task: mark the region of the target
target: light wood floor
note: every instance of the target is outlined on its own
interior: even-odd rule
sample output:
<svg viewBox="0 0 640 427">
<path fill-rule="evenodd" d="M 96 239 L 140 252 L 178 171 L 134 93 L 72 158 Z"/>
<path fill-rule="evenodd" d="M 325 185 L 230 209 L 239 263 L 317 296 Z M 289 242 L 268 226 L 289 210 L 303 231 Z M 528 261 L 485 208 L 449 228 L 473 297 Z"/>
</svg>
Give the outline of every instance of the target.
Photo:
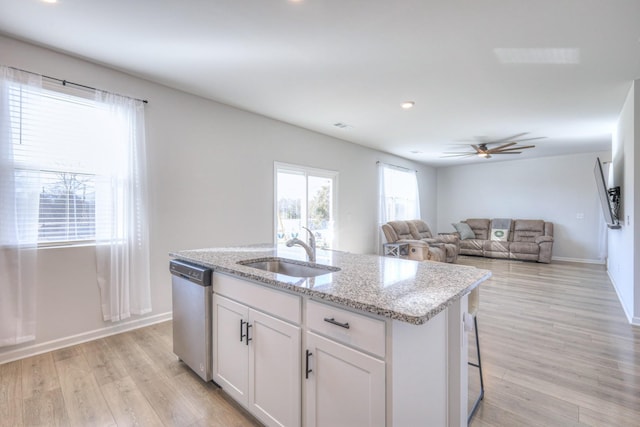
<svg viewBox="0 0 640 427">
<path fill-rule="evenodd" d="M 260 426 L 255 420 L 229 399 L 212 382 L 204 383 L 173 355 L 171 321 L 10 363 L 0 365 L 0 426 L 123 426 L 223 426 Z"/>
<path fill-rule="evenodd" d="M 640 426 L 640 328 L 630 326 L 627 322 L 603 266 L 555 262 L 549 265 L 461 256 L 459 263 L 493 270 L 494 277 L 482 285 L 478 319 L 485 380 L 485 397 L 472 423 L 473 427 L 498 426 Z M 0 366 L 0 426 L 54 425 L 59 426 L 162 426 L 257 426 L 257 422 L 230 400 L 212 383 L 206 384 L 176 359 L 171 350 L 171 322 L 153 326 L 6 364 Z M 473 395 L 478 389 L 477 371 L 470 367 L 470 387 Z M 470 344 L 470 355 L 474 355 L 474 347 Z"/>
<path fill-rule="evenodd" d="M 492 270 L 493 278 L 481 285 L 478 319 L 485 386 L 485 398 L 472 422 L 473 427 L 498 426 L 640 426 L 640 327 L 629 325 L 603 265 L 557 262 L 548 265 L 527 262 L 461 257 L 460 263 Z M 470 367 L 470 394 L 478 392 L 477 369 Z M 470 334 L 470 359 L 475 356 L 475 347 Z"/>
</svg>

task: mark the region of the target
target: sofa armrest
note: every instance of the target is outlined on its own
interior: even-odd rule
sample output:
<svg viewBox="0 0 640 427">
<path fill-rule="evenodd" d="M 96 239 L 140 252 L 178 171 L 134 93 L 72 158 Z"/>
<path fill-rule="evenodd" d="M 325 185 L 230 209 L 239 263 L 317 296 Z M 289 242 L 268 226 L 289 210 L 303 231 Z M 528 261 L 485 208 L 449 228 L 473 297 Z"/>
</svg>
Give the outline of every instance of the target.
<svg viewBox="0 0 640 427">
<path fill-rule="evenodd" d="M 439 242 L 439 240 L 435 238 L 424 238 L 419 240 L 428 244 L 440 243 Z"/>
<path fill-rule="evenodd" d="M 552 236 L 546 236 L 542 235 L 544 236 L 539 236 L 535 238 L 535 243 L 539 244 L 545 242 L 553 242 L 554 240 Z"/>
</svg>

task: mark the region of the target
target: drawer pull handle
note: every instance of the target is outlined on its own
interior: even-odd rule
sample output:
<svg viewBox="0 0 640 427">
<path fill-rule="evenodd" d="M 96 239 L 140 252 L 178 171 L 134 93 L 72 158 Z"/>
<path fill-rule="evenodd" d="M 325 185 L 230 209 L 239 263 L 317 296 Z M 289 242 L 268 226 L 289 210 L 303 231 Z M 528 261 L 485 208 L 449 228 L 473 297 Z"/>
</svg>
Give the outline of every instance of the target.
<svg viewBox="0 0 640 427">
<path fill-rule="evenodd" d="M 335 320 L 335 318 L 331 317 L 333 318 L 324 318 L 324 321 L 343 328 L 348 329 L 350 328 L 350 326 L 348 322 L 342 323 Z"/>
</svg>

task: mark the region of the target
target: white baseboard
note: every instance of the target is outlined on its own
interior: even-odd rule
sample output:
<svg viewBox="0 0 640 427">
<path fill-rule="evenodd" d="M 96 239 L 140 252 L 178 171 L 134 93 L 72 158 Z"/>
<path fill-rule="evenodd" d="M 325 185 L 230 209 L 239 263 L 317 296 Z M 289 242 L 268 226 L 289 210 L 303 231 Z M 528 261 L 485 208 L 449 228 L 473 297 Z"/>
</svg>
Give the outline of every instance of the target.
<svg viewBox="0 0 640 427">
<path fill-rule="evenodd" d="M 79 344 L 101 338 L 167 321 L 172 319 L 172 311 L 160 314 L 138 318 L 107 327 L 86 332 L 79 334 L 45 342 L 27 346 L 12 350 L 0 354 L 0 364 L 9 362 Z"/>
<path fill-rule="evenodd" d="M 624 304 L 615 281 L 607 269 L 607 274 L 612 284 L 615 291 L 620 304 L 627 319 L 630 324 L 640 326 L 640 317 L 635 317 L 630 314 L 627 310 L 626 306 Z"/>
<path fill-rule="evenodd" d="M 578 263 L 595 264 L 605 265 L 606 264 L 606 260 L 599 260 L 574 258 L 566 257 L 557 257 L 553 256 L 551 260 L 559 261 L 574 262 Z"/>
</svg>

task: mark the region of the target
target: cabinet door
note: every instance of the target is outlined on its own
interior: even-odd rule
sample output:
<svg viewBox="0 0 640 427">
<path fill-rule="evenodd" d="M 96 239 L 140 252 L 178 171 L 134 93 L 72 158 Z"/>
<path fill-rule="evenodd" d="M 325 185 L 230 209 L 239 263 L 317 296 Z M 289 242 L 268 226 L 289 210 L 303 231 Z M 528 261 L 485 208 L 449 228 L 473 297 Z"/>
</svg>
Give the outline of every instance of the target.
<svg viewBox="0 0 640 427">
<path fill-rule="evenodd" d="M 307 373 L 308 377 L 305 381 L 305 427 L 315 427 L 385 426 L 385 366 L 384 362 L 346 346 L 307 331 L 307 349 L 311 353 L 308 359 Z"/>
<path fill-rule="evenodd" d="M 213 294 L 213 303 L 212 330 L 214 331 L 212 344 L 213 358 L 213 380 L 219 385 L 236 401 L 246 407 L 248 403 L 248 365 L 249 349 L 246 339 L 241 337 L 246 333 L 247 328 L 246 323 L 249 319 L 249 311 L 248 307 L 216 294 Z"/>
<path fill-rule="evenodd" d="M 301 371 L 300 348 L 301 333 L 300 328 L 255 310 L 250 310 L 249 317 L 251 326 L 250 330 L 249 375 L 249 410 L 267 426 L 287 426 L 296 427 L 300 425 L 301 417 Z"/>
</svg>

